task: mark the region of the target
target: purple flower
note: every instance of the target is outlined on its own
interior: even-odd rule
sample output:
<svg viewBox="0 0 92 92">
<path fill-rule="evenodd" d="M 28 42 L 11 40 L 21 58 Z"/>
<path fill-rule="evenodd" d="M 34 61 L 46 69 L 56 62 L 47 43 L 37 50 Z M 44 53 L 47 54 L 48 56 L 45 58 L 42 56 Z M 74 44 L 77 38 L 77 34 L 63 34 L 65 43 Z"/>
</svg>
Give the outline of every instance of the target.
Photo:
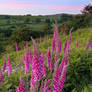
<svg viewBox="0 0 92 92">
<path fill-rule="evenodd" d="M 16 51 L 18 51 L 18 45 L 16 43 Z"/>
<path fill-rule="evenodd" d="M 54 34 L 52 42 L 52 51 L 54 51 L 56 47 L 56 54 L 60 54 L 61 50 L 61 41 L 59 37 L 58 31 L 58 27 L 56 25 L 55 27 Z"/>
<path fill-rule="evenodd" d="M 92 48 L 92 44 L 88 44 L 90 43 L 88 41 L 86 44 L 86 50 L 87 52 L 90 47 Z"/>
<path fill-rule="evenodd" d="M 55 42 L 56 42 L 59 36 L 58 33 L 58 28 L 59 27 L 55 26 L 54 34 Z"/>
<path fill-rule="evenodd" d="M 10 60 L 10 57 L 8 57 L 8 75 L 11 75 L 12 71 L 11 64 L 12 64 Z"/>
<path fill-rule="evenodd" d="M 42 80 L 41 85 L 40 92 L 44 92 L 43 89 L 44 85 L 43 87 L 43 82 Z"/>
<path fill-rule="evenodd" d="M 0 83 L 1 85 L 4 81 L 4 76 L 2 71 L 0 71 Z"/>
<path fill-rule="evenodd" d="M 41 36 L 40 38 L 40 44 L 42 41 Z"/>
<path fill-rule="evenodd" d="M 48 79 L 48 83 L 52 80 Z"/>
<path fill-rule="evenodd" d="M 59 88 L 60 92 L 62 92 L 62 91 L 65 81 L 67 69 L 67 65 L 64 65 L 63 71 L 62 72 L 62 76 L 61 76 Z"/>
<path fill-rule="evenodd" d="M 40 81 L 43 77 L 43 73 L 42 64 L 43 63 L 42 58 L 41 60 L 37 47 L 35 42 L 34 44 L 34 53 L 32 61 L 32 72 L 34 76 L 34 80 L 36 81 Z"/>
<path fill-rule="evenodd" d="M 66 52 L 67 46 L 67 39 L 66 37 L 64 48 L 64 54 Z"/>
<path fill-rule="evenodd" d="M 6 61 L 4 58 L 4 64 L 2 68 L 2 72 L 4 72 L 7 66 Z"/>
<path fill-rule="evenodd" d="M 55 47 L 55 40 L 53 36 L 52 43 L 52 50 L 54 53 Z"/>
<path fill-rule="evenodd" d="M 39 55 L 39 59 L 41 64 L 39 65 L 41 65 L 41 69 L 43 73 L 44 78 L 47 74 L 46 71 L 45 63 L 44 65 L 44 61 L 43 58 L 44 60 L 43 55 L 42 57 L 40 53 Z"/>
<path fill-rule="evenodd" d="M 86 51 L 88 51 L 89 47 L 89 42 L 87 42 L 86 45 Z"/>
<path fill-rule="evenodd" d="M 92 44 L 89 44 L 89 47 L 92 47 Z"/>
<path fill-rule="evenodd" d="M 27 92 L 25 88 L 24 89 L 25 83 L 23 79 L 21 79 L 20 82 L 19 86 L 17 87 L 17 91 L 15 92 Z"/>
<path fill-rule="evenodd" d="M 50 66 L 50 72 L 54 71 L 53 70 L 53 61 L 51 59 Z"/>
<path fill-rule="evenodd" d="M 32 54 L 30 49 L 29 58 L 29 62 L 33 61 L 32 60 Z"/>
<path fill-rule="evenodd" d="M 77 39 L 76 48 L 79 48 L 78 40 Z"/>
<path fill-rule="evenodd" d="M 45 57 L 44 52 L 44 48 L 43 47 L 43 51 L 42 56 L 44 60 Z"/>
<path fill-rule="evenodd" d="M 54 58 L 55 62 L 57 62 L 58 58 L 58 54 L 56 52 Z"/>
<path fill-rule="evenodd" d="M 70 50 L 71 40 L 71 30 L 69 34 L 69 39 L 67 47 L 68 49 L 68 54 L 70 54 Z"/>
<path fill-rule="evenodd" d="M 47 92 L 47 91 L 49 87 L 47 83 L 47 80 L 45 80 L 44 91 L 42 92 Z"/>
<path fill-rule="evenodd" d="M 30 63 L 32 60 L 31 50 L 29 53 L 29 51 L 28 44 L 26 44 L 25 52 L 25 56 L 24 54 L 23 57 L 25 68 L 25 73 L 26 75 L 29 71 Z"/>
<path fill-rule="evenodd" d="M 33 74 L 31 74 L 30 85 L 30 90 L 34 89 L 34 78 Z"/>
<path fill-rule="evenodd" d="M 58 48 L 58 50 L 59 48 L 58 53 L 61 53 L 61 40 L 59 38 Z"/>
<path fill-rule="evenodd" d="M 29 64 L 30 66 L 29 61 L 29 55 L 27 51 L 25 51 L 24 61 L 25 67 L 25 73 L 26 75 L 29 71 Z"/>
<path fill-rule="evenodd" d="M 47 74 L 45 65 L 43 65 L 42 67 L 43 73 L 44 78 Z"/>
<path fill-rule="evenodd" d="M 47 56 L 47 66 L 50 67 L 51 59 L 50 49 L 48 49 Z"/>
<path fill-rule="evenodd" d="M 56 92 L 61 92 L 65 81 L 66 70 L 68 70 L 66 68 L 68 64 L 68 55 L 67 51 L 66 51 L 62 60 L 61 64 L 60 64 L 58 68 L 57 66 L 57 69 L 55 71 L 55 76 L 53 78 L 53 88 L 54 86 L 53 91 Z M 63 81 L 63 82 L 62 83 L 62 81 Z M 62 85 L 61 86 L 61 84 L 62 84 Z"/>
<path fill-rule="evenodd" d="M 70 30 L 69 37 L 69 42 L 71 45 L 71 32 Z"/>
<path fill-rule="evenodd" d="M 62 90 L 63 86 L 64 86 L 66 75 L 68 63 L 68 54 L 67 51 L 62 61 L 64 63 L 60 63 L 63 64 L 59 67 L 61 74 L 59 73 L 61 76 L 60 75 L 60 80 L 59 83 L 60 81 L 59 86 L 59 90 L 63 91 Z"/>
</svg>

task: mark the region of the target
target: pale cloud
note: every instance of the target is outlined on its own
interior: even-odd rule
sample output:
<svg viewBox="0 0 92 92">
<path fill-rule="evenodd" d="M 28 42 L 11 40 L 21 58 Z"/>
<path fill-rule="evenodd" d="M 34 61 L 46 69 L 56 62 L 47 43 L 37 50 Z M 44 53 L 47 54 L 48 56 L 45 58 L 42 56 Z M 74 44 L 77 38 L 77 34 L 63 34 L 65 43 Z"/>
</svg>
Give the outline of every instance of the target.
<svg viewBox="0 0 92 92">
<path fill-rule="evenodd" d="M 5 9 L 6 8 L 10 9 L 14 9 L 18 8 L 16 9 L 25 8 L 33 8 L 34 7 L 48 9 L 46 8 L 51 9 L 59 9 L 57 10 L 61 9 L 59 10 L 64 9 L 78 10 L 82 9 L 82 6 L 75 5 L 77 6 L 73 5 L 58 5 L 52 4 L 54 5 L 41 4 L 25 3 L 21 2 L 9 2 L 5 3 L 0 3 L 0 9 Z"/>
<path fill-rule="evenodd" d="M 47 14 L 51 12 L 51 13 L 55 11 L 55 13 L 54 14 L 58 12 L 60 13 L 61 12 L 70 13 L 68 12 L 73 13 L 79 13 L 80 11 L 81 9 L 82 11 L 83 6 L 75 5 L 64 5 L 50 4 L 42 4 L 34 3 L 26 2 L 22 2 L 14 0 L 15 1 L 9 1 L 9 0 L 6 2 L 1 2 L 0 5 L 0 11 L 1 11 L 5 12 L 3 13 L 10 11 L 8 12 L 14 13 L 15 10 L 16 14 L 18 10 L 19 12 L 17 13 L 22 12 L 19 14 L 23 14 L 25 11 L 25 14 L 30 13 L 27 11 L 31 10 L 32 12 L 31 13 L 35 11 L 37 11 L 38 14 L 41 14 L 41 12 L 44 12 L 44 14 Z M 1 12 L 0 13 L 1 15 Z"/>
</svg>

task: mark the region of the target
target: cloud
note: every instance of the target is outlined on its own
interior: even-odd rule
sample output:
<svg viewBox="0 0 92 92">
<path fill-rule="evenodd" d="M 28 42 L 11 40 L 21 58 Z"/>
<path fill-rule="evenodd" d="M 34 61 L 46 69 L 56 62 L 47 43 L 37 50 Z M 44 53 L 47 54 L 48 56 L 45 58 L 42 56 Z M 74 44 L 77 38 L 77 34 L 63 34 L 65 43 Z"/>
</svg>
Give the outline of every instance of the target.
<svg viewBox="0 0 92 92">
<path fill-rule="evenodd" d="M 66 9 L 64 8 L 71 9 L 80 9 L 82 7 L 80 6 L 67 5 L 57 5 L 53 4 L 49 5 L 37 4 L 30 3 L 16 2 L 6 2 L 8 3 L 2 2 L 4 3 L 0 3 L 0 8 L 15 8 L 26 7 L 24 8 L 29 7 L 31 7 L 29 8 L 34 7 L 44 8 L 57 9 Z"/>
<path fill-rule="evenodd" d="M 0 5 L 0 11 L 2 9 L 6 10 L 4 9 L 14 10 L 12 9 L 16 10 L 14 9 L 20 9 L 18 10 L 22 9 L 26 9 L 24 10 L 29 9 L 34 9 L 32 8 L 37 9 L 44 9 L 47 10 L 45 9 L 49 10 L 47 9 L 54 10 L 58 10 L 62 12 L 63 11 L 67 11 L 67 12 L 71 11 L 80 12 L 78 11 L 82 10 L 83 7 L 81 6 L 67 5 L 62 5 L 50 4 L 52 5 L 48 4 L 50 5 L 46 4 L 40 4 L 30 3 L 18 2 L 14 1 L 16 2 L 6 2 L 8 3 L 4 2 L 1 2 Z"/>
<path fill-rule="evenodd" d="M 6 8 L 11 9 L 15 8 L 13 9 L 24 7 L 35 7 L 35 4 L 28 3 L 16 2 L 9 2 L 5 3 L 7 2 L 3 2 L 1 3 L 0 4 L 0 10 L 1 8 L 5 9 Z"/>
</svg>

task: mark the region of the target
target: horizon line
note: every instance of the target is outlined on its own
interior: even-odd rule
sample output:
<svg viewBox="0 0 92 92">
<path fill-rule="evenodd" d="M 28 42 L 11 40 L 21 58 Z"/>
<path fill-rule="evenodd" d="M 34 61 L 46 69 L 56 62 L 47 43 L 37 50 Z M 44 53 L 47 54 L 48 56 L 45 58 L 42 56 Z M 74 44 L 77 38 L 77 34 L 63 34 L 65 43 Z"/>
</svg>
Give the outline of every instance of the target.
<svg viewBox="0 0 92 92">
<path fill-rule="evenodd" d="M 8 13 L 4 14 L 0 14 L 0 17 L 2 15 L 15 16 L 28 16 L 26 15 L 33 16 L 47 16 L 54 15 L 63 14 L 74 15 L 81 14 L 81 12 L 79 13 L 58 13 L 46 14 L 28 14 L 30 13 L 22 14 L 6 14 Z"/>
</svg>

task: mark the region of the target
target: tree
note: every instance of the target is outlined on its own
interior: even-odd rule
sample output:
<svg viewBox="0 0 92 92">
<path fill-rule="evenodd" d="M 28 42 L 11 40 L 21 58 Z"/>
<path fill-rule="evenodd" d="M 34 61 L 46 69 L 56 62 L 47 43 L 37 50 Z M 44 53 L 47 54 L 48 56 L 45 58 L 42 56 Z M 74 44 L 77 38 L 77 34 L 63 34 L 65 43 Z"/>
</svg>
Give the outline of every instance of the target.
<svg viewBox="0 0 92 92">
<path fill-rule="evenodd" d="M 84 14 L 92 14 L 92 5 L 91 4 L 87 4 L 89 5 L 85 6 L 82 12 Z"/>
<path fill-rule="evenodd" d="M 41 19 L 39 18 L 35 18 L 35 23 L 37 23 L 41 22 Z"/>
<path fill-rule="evenodd" d="M 1 54 L 1 53 L 5 51 L 4 49 L 4 45 L 3 47 L 1 43 L 0 44 L 0 56 Z"/>
<path fill-rule="evenodd" d="M 46 34 L 47 32 L 47 34 L 50 33 L 51 28 L 52 28 L 50 24 L 43 24 L 40 28 L 40 30 Z"/>
<path fill-rule="evenodd" d="M 92 5 L 91 4 L 87 4 L 89 5 L 85 6 L 82 12 L 83 13 L 85 17 L 84 18 L 84 22 L 88 27 L 88 25 L 92 25 Z"/>
<path fill-rule="evenodd" d="M 12 21 L 8 20 L 7 19 L 6 24 L 10 24 L 11 22 Z"/>
<path fill-rule="evenodd" d="M 19 43 L 20 42 L 25 41 L 29 41 L 30 39 L 30 28 L 26 27 L 22 27 L 18 28 L 13 32 L 11 37 L 11 41 Z"/>
<path fill-rule="evenodd" d="M 9 15 L 5 15 L 5 19 L 10 19 L 10 16 Z"/>
<path fill-rule="evenodd" d="M 24 21 L 24 23 L 30 23 L 30 18 L 26 18 Z"/>
<path fill-rule="evenodd" d="M 63 13 L 60 17 L 59 23 L 60 22 L 61 23 L 65 22 L 69 20 L 72 20 L 72 15 L 64 14 Z"/>
<path fill-rule="evenodd" d="M 51 23 L 50 20 L 51 19 L 45 19 L 45 23 L 49 23 L 47 24 Z"/>
</svg>

